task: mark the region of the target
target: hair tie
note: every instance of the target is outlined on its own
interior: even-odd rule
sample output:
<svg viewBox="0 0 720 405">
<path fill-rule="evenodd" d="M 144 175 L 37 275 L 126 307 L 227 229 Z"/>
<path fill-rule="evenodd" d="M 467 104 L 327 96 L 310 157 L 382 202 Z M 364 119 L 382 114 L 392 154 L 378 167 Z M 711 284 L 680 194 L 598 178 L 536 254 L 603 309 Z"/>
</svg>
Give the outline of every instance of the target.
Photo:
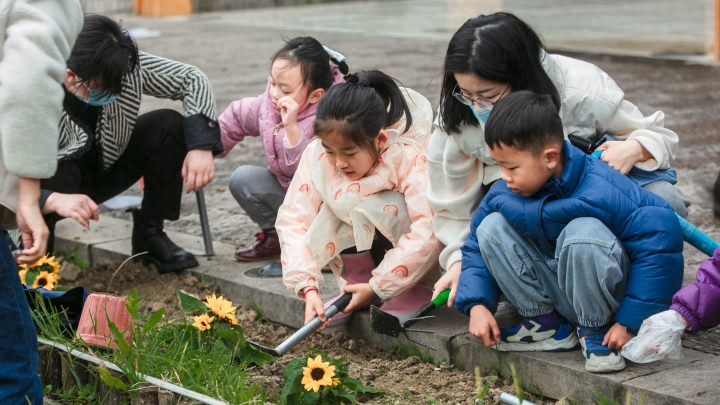
<svg viewBox="0 0 720 405">
<path fill-rule="evenodd" d="M 369 87 L 370 87 L 370 84 L 368 80 L 364 77 L 363 78 L 359 78 L 358 83 L 358 84 L 363 85 Z"/>
<path fill-rule="evenodd" d="M 335 59 L 338 63 L 343 62 L 346 60 L 345 56 L 323 45 L 322 47 L 329 56 L 330 58 Z"/>
</svg>

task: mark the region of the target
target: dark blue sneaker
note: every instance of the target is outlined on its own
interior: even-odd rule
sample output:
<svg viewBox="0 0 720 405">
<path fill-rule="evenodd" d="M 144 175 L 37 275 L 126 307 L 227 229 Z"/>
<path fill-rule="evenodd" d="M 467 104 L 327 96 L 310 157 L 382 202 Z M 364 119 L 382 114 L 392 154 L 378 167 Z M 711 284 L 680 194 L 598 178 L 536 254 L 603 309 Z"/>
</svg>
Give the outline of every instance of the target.
<svg viewBox="0 0 720 405">
<path fill-rule="evenodd" d="M 524 318 L 521 322 L 513 326 L 501 328 L 501 338 L 496 348 L 500 351 L 566 351 L 571 350 L 577 347 L 578 341 L 574 328 L 566 319 L 562 318 L 550 325 L 543 325 L 529 318 Z"/>
<path fill-rule="evenodd" d="M 606 332 L 609 330 L 609 326 L 598 328 L 593 328 L 579 327 L 578 332 L 583 354 L 585 358 L 585 369 L 590 372 L 597 373 L 603 373 L 619 371 L 625 369 L 625 363 L 623 358 L 618 351 L 612 350 L 607 347 L 602 345 Z"/>
</svg>

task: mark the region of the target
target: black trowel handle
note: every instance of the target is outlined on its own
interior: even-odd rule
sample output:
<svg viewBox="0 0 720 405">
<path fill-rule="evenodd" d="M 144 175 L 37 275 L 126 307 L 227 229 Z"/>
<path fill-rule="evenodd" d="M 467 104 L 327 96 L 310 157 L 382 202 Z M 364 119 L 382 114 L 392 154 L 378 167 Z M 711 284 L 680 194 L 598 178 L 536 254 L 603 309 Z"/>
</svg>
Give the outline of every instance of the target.
<svg viewBox="0 0 720 405">
<path fill-rule="evenodd" d="M 316 316 L 291 336 L 275 348 L 275 351 L 281 356 L 291 349 L 294 346 L 321 326 L 323 322 Z M 339 312 L 343 310 L 350 302 L 352 298 L 352 293 L 346 293 L 329 305 L 325 311 L 326 319 L 330 319 Z"/>
</svg>

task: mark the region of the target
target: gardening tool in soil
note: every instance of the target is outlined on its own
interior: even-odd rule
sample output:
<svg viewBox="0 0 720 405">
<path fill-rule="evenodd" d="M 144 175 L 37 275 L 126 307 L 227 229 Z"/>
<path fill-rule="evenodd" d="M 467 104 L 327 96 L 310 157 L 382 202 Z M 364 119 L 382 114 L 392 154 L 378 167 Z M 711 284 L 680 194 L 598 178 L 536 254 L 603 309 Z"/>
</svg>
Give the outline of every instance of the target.
<svg viewBox="0 0 720 405">
<path fill-rule="evenodd" d="M 408 340 L 412 342 L 432 350 L 437 350 L 427 345 L 412 339 L 408 336 L 407 332 L 434 333 L 434 331 L 418 329 L 407 328 L 420 320 L 434 318 L 434 316 L 425 316 L 431 311 L 442 306 L 447 304 L 450 292 L 450 289 L 446 289 L 428 304 L 417 312 L 409 319 L 403 323 L 395 316 L 383 311 L 379 308 L 373 305 L 370 309 L 371 328 L 374 332 L 394 337 L 398 337 L 402 332 Z"/>
<path fill-rule="evenodd" d="M 246 341 L 251 345 L 261 351 L 272 355 L 275 357 L 279 357 L 285 354 L 293 347 L 321 326 L 323 322 L 317 316 L 284 341 L 274 348 L 265 347 L 257 343 L 250 341 Z M 352 293 L 345 293 L 336 300 L 325 309 L 326 319 L 330 319 L 344 309 L 350 302 L 352 297 Z"/>
<path fill-rule="evenodd" d="M 509 405 L 535 405 L 535 403 L 530 402 L 526 400 L 522 400 L 522 402 L 520 402 L 520 400 L 517 396 L 510 394 L 506 392 L 502 392 L 499 399 L 499 403 Z"/>
</svg>

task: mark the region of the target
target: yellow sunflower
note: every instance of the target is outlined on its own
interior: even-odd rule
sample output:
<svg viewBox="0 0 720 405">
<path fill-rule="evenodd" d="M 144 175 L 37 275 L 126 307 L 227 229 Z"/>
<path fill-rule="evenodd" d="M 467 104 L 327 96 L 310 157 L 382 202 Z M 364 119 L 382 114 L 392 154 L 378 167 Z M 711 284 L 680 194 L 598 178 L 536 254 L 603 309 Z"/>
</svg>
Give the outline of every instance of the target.
<svg viewBox="0 0 720 405">
<path fill-rule="evenodd" d="M 313 390 L 314 392 L 318 392 L 321 387 L 331 385 L 333 382 L 332 378 L 334 375 L 335 366 L 330 366 L 328 362 L 323 362 L 321 356 L 319 355 L 314 359 L 311 357 L 308 358 L 308 366 L 303 368 L 303 378 L 301 382 L 307 391 Z"/>
<path fill-rule="evenodd" d="M 332 386 L 334 387 L 340 384 L 342 382 L 337 378 L 332 378 Z"/>
<path fill-rule="evenodd" d="M 231 325 L 237 325 L 238 323 L 238 322 L 234 313 L 229 313 L 231 314 L 227 314 L 226 318 Z"/>
<path fill-rule="evenodd" d="M 216 297 L 214 293 L 212 296 L 206 296 L 206 306 L 213 312 L 221 318 L 227 318 L 230 313 L 234 318 L 236 307 L 233 307 L 231 302 L 221 297 Z"/>
<path fill-rule="evenodd" d="M 60 264 L 59 263 L 55 261 L 55 256 L 49 256 L 49 254 L 46 254 L 48 255 L 42 257 L 35 263 L 34 263 L 32 267 L 39 266 L 46 264 L 50 266 L 53 270 L 53 274 L 58 272 L 60 268 Z"/>
<path fill-rule="evenodd" d="M 57 276 L 53 273 L 49 273 L 46 271 L 41 271 L 34 281 L 32 285 L 33 288 L 37 288 L 40 287 L 44 288 L 48 290 L 52 290 L 56 285 L 58 281 Z"/>
<path fill-rule="evenodd" d="M 202 314 L 202 315 L 193 317 L 195 322 L 191 325 L 199 329 L 201 331 L 205 330 L 209 330 L 211 328 L 210 323 L 216 318 L 212 317 L 211 317 L 206 314 Z"/>
</svg>

